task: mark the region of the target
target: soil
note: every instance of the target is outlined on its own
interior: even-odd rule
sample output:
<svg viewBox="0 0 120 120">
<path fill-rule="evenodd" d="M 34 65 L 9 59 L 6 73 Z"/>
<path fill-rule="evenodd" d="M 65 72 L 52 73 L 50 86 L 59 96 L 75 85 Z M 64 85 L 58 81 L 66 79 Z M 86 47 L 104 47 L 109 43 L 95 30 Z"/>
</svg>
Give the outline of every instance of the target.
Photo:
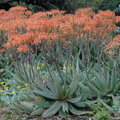
<svg viewBox="0 0 120 120">
<path fill-rule="evenodd" d="M 84 116 L 83 117 L 79 116 L 75 117 L 77 116 L 72 116 L 68 118 L 62 118 L 58 116 L 55 116 L 51 118 L 45 118 L 47 119 L 43 118 L 39 117 L 41 116 L 34 117 L 27 114 L 22 111 L 19 111 L 14 109 L 8 105 L 6 105 L 2 103 L 0 103 L 0 120 L 93 120 L 91 118 Z"/>
</svg>

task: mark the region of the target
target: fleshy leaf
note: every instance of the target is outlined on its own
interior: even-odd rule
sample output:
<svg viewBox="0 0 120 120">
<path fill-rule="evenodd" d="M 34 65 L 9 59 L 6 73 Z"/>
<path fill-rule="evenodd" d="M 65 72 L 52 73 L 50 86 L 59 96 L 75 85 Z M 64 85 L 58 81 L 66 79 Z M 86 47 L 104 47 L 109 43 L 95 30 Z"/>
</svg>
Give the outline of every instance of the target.
<svg viewBox="0 0 120 120">
<path fill-rule="evenodd" d="M 43 117 L 49 117 L 55 115 L 60 109 L 62 105 L 61 102 L 57 101 L 53 104 L 53 105 L 42 114 Z"/>
</svg>

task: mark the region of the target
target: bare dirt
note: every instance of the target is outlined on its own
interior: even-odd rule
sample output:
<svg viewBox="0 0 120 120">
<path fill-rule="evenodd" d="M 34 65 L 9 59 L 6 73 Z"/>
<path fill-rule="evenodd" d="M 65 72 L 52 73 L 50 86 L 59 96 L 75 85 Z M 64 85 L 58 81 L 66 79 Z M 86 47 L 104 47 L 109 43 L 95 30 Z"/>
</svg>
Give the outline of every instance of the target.
<svg viewBox="0 0 120 120">
<path fill-rule="evenodd" d="M 68 118 L 62 118 L 58 116 L 55 116 L 51 118 L 45 118 L 47 119 L 43 118 L 39 117 L 41 116 L 34 117 L 27 114 L 22 111 L 19 111 L 14 109 L 8 105 L 6 105 L 2 103 L 0 103 L 0 120 L 91 120 L 93 119 L 83 116 L 85 117 L 77 116 L 79 117 L 72 116 Z"/>
</svg>

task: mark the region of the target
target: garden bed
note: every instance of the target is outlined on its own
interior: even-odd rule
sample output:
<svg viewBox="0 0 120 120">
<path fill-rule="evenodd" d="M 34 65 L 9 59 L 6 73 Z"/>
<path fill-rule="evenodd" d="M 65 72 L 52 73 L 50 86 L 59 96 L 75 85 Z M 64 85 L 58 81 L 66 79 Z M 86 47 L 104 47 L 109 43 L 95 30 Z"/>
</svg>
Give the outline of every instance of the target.
<svg viewBox="0 0 120 120">
<path fill-rule="evenodd" d="M 4 104 L 5 103 L 0 103 L 0 120 L 93 120 L 86 116 L 79 116 L 75 117 L 77 116 L 73 116 L 66 118 L 62 118 L 58 116 L 55 116 L 51 118 L 43 118 L 38 116 L 36 117 L 31 116 L 21 111 L 18 111 L 17 109 L 17 111 L 8 105 Z"/>
<path fill-rule="evenodd" d="M 108 10 L 106 11 L 100 11 L 96 14 L 91 8 L 79 9 L 73 14 L 68 14 L 64 11 L 54 10 L 43 12 L 33 13 L 25 7 L 18 6 L 12 8 L 8 11 L 2 10 L 0 12 L 0 26 L 1 46 L 0 52 L 3 52 L 0 56 L 0 101 L 2 101 L 6 104 L 1 104 L 1 119 L 6 120 L 77 120 L 92 120 L 91 115 L 96 120 L 112 120 L 112 116 L 119 117 L 120 111 L 120 40 L 120 35 L 116 31 L 116 24 L 120 21 L 120 17 L 116 17 L 114 12 Z M 9 107 L 13 105 L 15 109 Z"/>
</svg>

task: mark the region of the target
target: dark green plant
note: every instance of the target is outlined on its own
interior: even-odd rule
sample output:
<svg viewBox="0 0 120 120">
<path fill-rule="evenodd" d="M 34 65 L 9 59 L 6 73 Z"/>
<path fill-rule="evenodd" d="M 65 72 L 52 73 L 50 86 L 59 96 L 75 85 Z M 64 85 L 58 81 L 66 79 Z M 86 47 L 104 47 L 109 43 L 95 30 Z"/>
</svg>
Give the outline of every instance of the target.
<svg viewBox="0 0 120 120">
<path fill-rule="evenodd" d="M 102 110 L 96 112 L 96 114 L 94 116 L 95 120 L 112 120 L 111 117 L 111 116 L 108 110 L 105 110 L 101 108 Z"/>
<path fill-rule="evenodd" d="M 31 0 L 33 1 L 29 0 L 3 0 L 5 1 L 0 1 L 1 8 L 4 9 L 8 10 L 10 7 L 14 6 L 18 6 L 18 5 L 22 6 L 26 6 L 27 7 L 34 12 L 43 11 L 54 9 L 66 10 L 68 12 L 73 12 L 73 7 L 70 1 L 71 0 L 45 0 L 47 1 L 41 0 Z"/>
<path fill-rule="evenodd" d="M 120 5 L 114 9 L 114 11 L 116 15 L 120 15 Z"/>
<path fill-rule="evenodd" d="M 115 119 L 119 120 L 120 119 L 119 114 L 120 110 L 119 112 L 120 108 L 120 104 L 119 106 L 120 102 L 120 100 L 119 96 L 111 96 L 111 99 L 105 101 L 105 100 L 98 99 L 97 101 L 93 102 L 88 102 L 87 104 L 94 112 L 95 110 L 96 115 L 95 113 L 94 117 L 99 120 L 100 118 L 100 120 L 102 119 L 105 120 L 103 119 L 107 120 L 109 118 L 111 120 L 115 120 L 113 119 L 117 120 Z"/>
<path fill-rule="evenodd" d="M 119 0 L 71 0 L 72 4 L 73 2 L 74 9 L 83 8 L 89 7 L 94 9 L 92 10 L 95 10 L 97 12 L 99 10 L 112 10 L 113 11 L 120 2 Z"/>
</svg>

